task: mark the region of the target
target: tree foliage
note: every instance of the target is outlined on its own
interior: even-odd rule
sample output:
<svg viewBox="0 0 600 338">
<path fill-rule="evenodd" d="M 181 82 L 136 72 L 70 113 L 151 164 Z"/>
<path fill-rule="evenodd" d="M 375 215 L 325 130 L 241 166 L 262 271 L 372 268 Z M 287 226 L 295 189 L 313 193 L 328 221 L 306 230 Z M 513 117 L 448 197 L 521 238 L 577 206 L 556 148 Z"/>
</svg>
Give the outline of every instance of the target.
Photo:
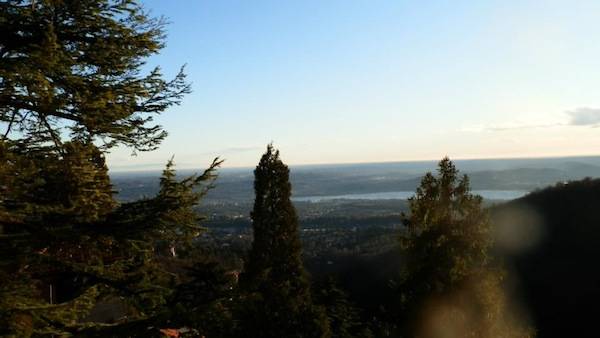
<svg viewBox="0 0 600 338">
<path fill-rule="evenodd" d="M 7 163 L 21 163 L 29 168 L 17 169 L 19 182 L 10 182 L 8 187 L 17 192 L 2 200 L 3 216 L 0 220 L 3 230 L 0 238 L 3 257 L 0 261 L 3 275 L 0 281 L 3 302 L 0 307 L 3 317 L 10 321 L 30 323 L 21 330 L 28 330 L 34 333 L 71 334 L 94 327 L 102 327 L 105 323 L 100 319 L 89 318 L 90 312 L 97 303 L 110 299 L 120 299 L 127 309 L 127 321 L 142 320 L 161 315 L 168 299 L 179 282 L 178 276 L 168 270 L 168 260 L 160 260 L 156 255 L 156 245 L 163 241 L 183 248 L 201 231 L 194 208 L 212 185 L 220 161 L 216 160 L 202 175 L 176 180 L 171 161 L 161 180 L 161 192 L 154 198 L 119 205 L 101 213 L 94 207 L 79 208 L 87 201 L 96 207 L 101 206 L 102 199 L 97 197 L 99 189 L 89 182 L 99 181 L 102 188 L 109 180 L 101 174 L 106 169 L 102 162 L 100 168 L 91 174 L 79 172 L 74 176 L 56 176 L 54 166 L 35 167 L 35 162 L 11 153 L 12 160 Z M 31 199 L 37 192 L 48 193 L 54 184 L 52 179 L 65 180 L 64 187 L 56 191 L 66 194 L 64 199 L 46 197 L 41 194 L 39 201 Z M 45 291 L 52 285 L 57 295 L 51 305 Z M 1 175 L 1 183 L 14 179 L 14 175 Z M 77 171 L 78 166 L 69 162 L 68 167 Z M 56 162 L 61 165 L 68 163 L 63 158 Z M 79 155 L 86 156 L 87 151 L 78 151 Z M 97 176 L 105 179 L 87 181 Z M 37 173 L 34 178 L 28 173 Z M 44 164 L 52 163 L 45 159 Z"/>
<path fill-rule="evenodd" d="M 405 232 L 401 237 L 401 244 L 406 256 L 406 267 L 399 282 L 403 322 L 402 328 L 407 336 L 436 337 L 443 335 L 470 337 L 528 337 L 531 332 L 512 320 L 508 303 L 503 290 L 502 280 L 505 274 L 501 268 L 494 264 L 489 251 L 492 243 L 491 227 L 487 210 L 482 207 L 482 198 L 470 192 L 469 180 L 466 175 L 460 176 L 458 170 L 447 157 L 439 162 L 437 177 L 430 173 L 424 176 L 414 196 L 409 201 L 410 215 L 404 218 Z"/>
<path fill-rule="evenodd" d="M 330 277 L 321 283 L 319 283 L 313 288 L 315 295 L 315 301 L 326 309 L 326 313 L 329 320 L 332 336 L 332 338 L 374 337 L 367 324 L 362 321 L 360 309 L 348 299 L 346 292 L 339 287 L 334 279 Z"/>
<path fill-rule="evenodd" d="M 409 200 L 410 216 L 404 218 L 406 232 L 401 238 L 401 245 L 409 253 L 407 271 L 408 278 L 419 279 L 418 289 L 410 289 L 405 298 L 417 297 L 421 294 L 441 292 L 451 289 L 474 272 L 486 266 L 489 261 L 488 250 L 491 244 L 489 217 L 482 205 L 482 197 L 470 193 L 469 180 L 466 175 L 459 177 L 457 169 L 449 159 L 445 158 L 439 164 L 437 177 L 428 172 L 424 177 L 414 196 Z"/>
<path fill-rule="evenodd" d="M 101 141 L 103 150 L 122 144 L 141 151 L 155 149 L 166 136 L 166 131 L 152 122 L 153 116 L 178 103 L 190 89 L 181 70 L 173 80 L 165 80 L 158 66 L 146 74 L 141 73 L 147 57 L 157 53 L 164 45 L 164 19 L 150 17 L 135 0 L 11 0 L 0 3 L 0 119 L 6 126 L 2 138 L 17 139 L 29 146 L 52 145 L 60 152 L 65 137 L 85 143 Z"/>
<path fill-rule="evenodd" d="M 251 214 L 254 238 L 240 281 L 242 289 L 245 294 L 245 308 L 242 317 L 244 329 L 256 337 L 320 337 L 329 335 L 327 320 L 323 311 L 312 303 L 308 278 L 303 266 L 297 216 L 291 200 L 291 185 L 289 181 L 289 169 L 280 159 L 279 152 L 269 145 L 266 152 L 262 157 L 254 172 L 255 203 Z"/>
<path fill-rule="evenodd" d="M 178 286 L 169 302 L 169 308 L 171 312 L 169 324 L 170 327 L 192 327 L 200 334 L 208 337 L 234 337 L 238 333 L 242 335 L 238 330 L 235 314 L 238 298 L 236 287 L 236 279 L 234 274 L 226 271 L 220 263 L 214 260 L 198 257 L 185 269 L 186 280 Z"/>
<path fill-rule="evenodd" d="M 136 1 L 88 0 L 12 0 L 0 2 L 0 125 L 4 127 L 0 136 L 0 319 L 5 323 L 2 334 L 25 336 L 32 334 L 83 334 L 110 324 L 93 314 L 99 303 L 117 299 L 124 309 L 121 317 L 113 326 L 145 320 L 163 312 L 165 303 L 178 283 L 178 275 L 169 271 L 156 253 L 156 245 L 162 241 L 181 248 L 201 232 L 194 208 L 212 184 L 220 161 L 216 159 L 202 175 L 176 180 L 172 161 L 168 164 L 161 180 L 161 191 L 154 198 L 123 204 L 116 203 L 104 157 L 105 152 L 114 146 L 123 145 L 139 151 L 156 149 L 167 133 L 151 121 L 154 116 L 177 104 L 190 89 L 181 70 L 173 80 L 165 80 L 158 67 L 143 73 L 146 59 L 164 46 L 164 19 L 150 17 Z"/>
</svg>

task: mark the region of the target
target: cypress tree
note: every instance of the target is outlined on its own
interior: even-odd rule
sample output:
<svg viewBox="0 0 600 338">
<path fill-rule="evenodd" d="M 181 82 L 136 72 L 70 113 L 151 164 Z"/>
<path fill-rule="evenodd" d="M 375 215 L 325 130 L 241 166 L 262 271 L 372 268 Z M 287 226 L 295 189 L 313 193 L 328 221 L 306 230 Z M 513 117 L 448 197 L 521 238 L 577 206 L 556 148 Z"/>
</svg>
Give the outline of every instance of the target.
<svg viewBox="0 0 600 338">
<path fill-rule="evenodd" d="M 254 172 L 255 203 L 251 214 L 254 239 L 240 281 L 241 286 L 247 297 L 243 317 L 244 333 L 256 337 L 321 337 L 330 335 L 325 314 L 321 309 L 312 304 L 309 280 L 303 266 L 297 213 L 290 199 L 292 190 L 289 180 L 289 168 L 280 160 L 279 151 L 269 144 Z"/>
</svg>

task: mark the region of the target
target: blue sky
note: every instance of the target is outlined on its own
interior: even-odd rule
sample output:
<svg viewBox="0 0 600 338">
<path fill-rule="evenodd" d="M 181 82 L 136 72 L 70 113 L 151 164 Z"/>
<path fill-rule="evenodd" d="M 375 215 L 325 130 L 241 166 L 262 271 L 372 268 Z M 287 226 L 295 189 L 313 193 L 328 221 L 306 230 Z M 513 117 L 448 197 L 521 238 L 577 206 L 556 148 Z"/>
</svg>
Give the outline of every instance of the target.
<svg viewBox="0 0 600 338">
<path fill-rule="evenodd" d="M 160 54 L 149 60 L 148 66 L 160 65 L 169 77 L 184 63 L 194 90 L 180 106 L 170 109 L 157 119 L 170 134 L 159 150 L 130 157 L 128 149 L 117 149 L 107 157 L 112 170 L 160 168 L 173 154 L 180 168 L 202 168 L 216 155 L 226 158 L 226 166 L 254 166 L 270 140 L 281 149 L 284 160 L 291 164 L 369 162 L 438 159 L 446 155 L 455 158 L 535 157 L 600 154 L 600 105 L 600 1 L 334 1 L 182 1 L 151 0 L 142 2 L 154 15 L 163 15 L 169 19 L 167 46 Z"/>
</svg>

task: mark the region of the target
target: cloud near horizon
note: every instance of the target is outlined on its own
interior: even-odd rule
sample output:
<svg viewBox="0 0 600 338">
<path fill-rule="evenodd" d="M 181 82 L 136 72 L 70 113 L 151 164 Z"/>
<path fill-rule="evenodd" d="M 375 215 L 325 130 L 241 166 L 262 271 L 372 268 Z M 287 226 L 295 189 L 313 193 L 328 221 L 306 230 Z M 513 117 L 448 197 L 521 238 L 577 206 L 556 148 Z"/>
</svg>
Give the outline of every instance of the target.
<svg viewBox="0 0 600 338">
<path fill-rule="evenodd" d="M 571 111 L 565 113 L 569 115 L 570 119 L 568 124 L 574 126 L 590 126 L 595 127 L 600 125 L 600 108 L 581 107 Z"/>
<path fill-rule="evenodd" d="M 565 113 L 568 117 L 568 121 L 564 123 L 532 124 L 527 124 L 511 123 L 495 125 L 482 125 L 468 126 L 460 129 L 460 131 L 467 132 L 497 132 L 513 130 L 538 129 L 562 126 L 579 126 L 600 127 L 600 108 L 581 107 L 569 111 L 565 111 Z"/>
</svg>

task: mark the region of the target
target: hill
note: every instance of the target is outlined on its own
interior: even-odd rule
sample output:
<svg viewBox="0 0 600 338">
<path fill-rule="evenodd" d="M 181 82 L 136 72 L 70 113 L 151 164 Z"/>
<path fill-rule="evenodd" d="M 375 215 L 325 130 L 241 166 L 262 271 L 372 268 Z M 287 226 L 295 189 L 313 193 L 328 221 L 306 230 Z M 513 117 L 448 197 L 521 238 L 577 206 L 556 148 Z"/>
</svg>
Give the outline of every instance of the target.
<svg viewBox="0 0 600 338">
<path fill-rule="evenodd" d="M 597 311 L 593 310 L 600 300 L 600 271 L 597 264 L 600 257 L 600 179 L 586 179 L 585 180 L 563 183 L 534 192 L 524 197 L 507 203 L 495 209 L 493 215 L 497 225 L 498 247 L 509 257 L 508 261 L 514 269 L 519 297 L 524 300 L 540 337 L 591 336 L 595 331 Z"/>
</svg>

